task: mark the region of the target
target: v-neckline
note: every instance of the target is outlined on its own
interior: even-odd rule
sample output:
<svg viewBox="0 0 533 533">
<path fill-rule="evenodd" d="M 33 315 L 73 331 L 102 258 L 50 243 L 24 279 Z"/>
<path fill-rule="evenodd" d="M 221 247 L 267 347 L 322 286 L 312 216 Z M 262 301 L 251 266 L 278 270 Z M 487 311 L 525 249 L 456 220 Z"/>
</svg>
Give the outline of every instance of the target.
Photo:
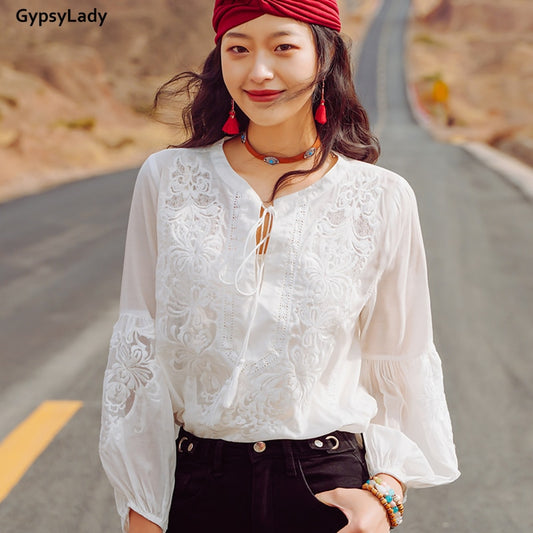
<svg viewBox="0 0 533 533">
<path fill-rule="evenodd" d="M 216 162 L 220 164 L 221 168 L 220 174 L 223 179 L 242 192 L 250 195 L 256 199 L 261 205 L 265 206 L 265 204 L 257 192 L 248 181 L 244 178 L 233 168 L 228 159 L 224 150 L 224 143 L 229 139 L 223 138 L 213 145 L 213 152 Z M 279 203 L 289 202 L 303 195 L 313 195 L 319 192 L 331 182 L 337 174 L 343 157 L 339 154 L 335 153 L 336 161 L 329 170 L 317 180 L 303 188 L 289 193 L 278 196 L 274 199 L 274 205 L 279 205 Z"/>
</svg>

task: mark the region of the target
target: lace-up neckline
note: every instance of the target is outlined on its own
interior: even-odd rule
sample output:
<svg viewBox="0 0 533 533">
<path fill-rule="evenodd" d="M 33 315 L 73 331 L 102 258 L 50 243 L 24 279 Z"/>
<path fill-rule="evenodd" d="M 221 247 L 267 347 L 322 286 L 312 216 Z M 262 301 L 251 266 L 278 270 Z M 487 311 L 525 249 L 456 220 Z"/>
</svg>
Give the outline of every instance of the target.
<svg viewBox="0 0 533 533">
<path fill-rule="evenodd" d="M 264 205 L 262 205 L 260 209 L 259 217 L 261 222 L 261 225 L 257 227 L 256 234 L 256 254 L 263 256 L 266 253 L 270 239 L 270 234 L 272 229 L 273 217 L 272 212 L 269 208 Z"/>
</svg>

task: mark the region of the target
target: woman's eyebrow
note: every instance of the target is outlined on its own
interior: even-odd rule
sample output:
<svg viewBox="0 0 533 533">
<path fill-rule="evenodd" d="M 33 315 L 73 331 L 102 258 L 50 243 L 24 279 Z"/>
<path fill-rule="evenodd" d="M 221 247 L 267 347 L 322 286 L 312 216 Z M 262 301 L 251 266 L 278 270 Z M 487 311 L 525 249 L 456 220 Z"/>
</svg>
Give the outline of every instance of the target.
<svg viewBox="0 0 533 533">
<path fill-rule="evenodd" d="M 298 34 L 294 32 L 286 30 L 281 30 L 283 31 L 278 31 L 271 34 L 271 37 L 294 36 L 297 36 Z"/>
<path fill-rule="evenodd" d="M 297 33 L 286 30 L 282 30 L 273 33 L 268 36 L 272 38 L 287 36 L 293 36 L 293 37 L 297 36 Z M 231 38 L 251 39 L 252 37 L 247 34 L 242 33 L 238 32 L 233 32 L 229 31 L 226 33 L 226 37 Z"/>
<path fill-rule="evenodd" d="M 226 35 L 226 37 L 241 38 L 250 39 L 251 37 L 249 35 L 241 33 L 235 32 L 227 32 Z"/>
</svg>

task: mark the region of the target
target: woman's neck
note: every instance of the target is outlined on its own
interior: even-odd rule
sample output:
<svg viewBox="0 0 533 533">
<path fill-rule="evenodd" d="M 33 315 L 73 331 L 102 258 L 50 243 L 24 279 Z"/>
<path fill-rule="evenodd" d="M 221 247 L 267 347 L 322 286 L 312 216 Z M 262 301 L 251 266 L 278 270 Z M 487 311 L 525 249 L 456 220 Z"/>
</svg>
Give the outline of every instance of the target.
<svg viewBox="0 0 533 533">
<path fill-rule="evenodd" d="M 311 147 L 315 141 L 317 136 L 317 132 L 315 124 L 312 118 L 304 124 L 286 123 L 273 126 L 260 126 L 250 122 L 247 133 L 248 139 L 255 150 L 261 154 L 287 157 L 291 157 L 305 151 Z"/>
</svg>

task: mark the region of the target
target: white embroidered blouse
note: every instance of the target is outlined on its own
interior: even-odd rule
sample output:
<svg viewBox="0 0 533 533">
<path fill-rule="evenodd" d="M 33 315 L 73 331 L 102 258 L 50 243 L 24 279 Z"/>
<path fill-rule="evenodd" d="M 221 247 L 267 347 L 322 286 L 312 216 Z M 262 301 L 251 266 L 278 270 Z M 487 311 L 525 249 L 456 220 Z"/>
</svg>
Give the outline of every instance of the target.
<svg viewBox="0 0 533 533">
<path fill-rule="evenodd" d="M 220 141 L 207 148 L 169 149 L 151 155 L 141 168 L 135 186 L 128 227 L 119 316 L 113 331 L 104 385 L 100 455 L 115 492 L 117 505 L 126 532 L 129 507 L 166 529 L 174 478 L 177 425 L 199 436 L 249 442 L 279 438 L 302 439 L 322 435 L 337 429 L 364 433 L 370 473 L 390 473 L 413 488 L 452 482 L 459 474 L 444 391 L 440 360 L 434 347 L 424 248 L 414 193 L 405 179 L 379 167 L 339 156 L 336 165 L 318 181 L 304 189 L 278 198 L 266 211 L 256 192 L 229 166 Z M 266 254 L 259 254 L 256 233 L 269 217 L 271 223 Z"/>
</svg>

